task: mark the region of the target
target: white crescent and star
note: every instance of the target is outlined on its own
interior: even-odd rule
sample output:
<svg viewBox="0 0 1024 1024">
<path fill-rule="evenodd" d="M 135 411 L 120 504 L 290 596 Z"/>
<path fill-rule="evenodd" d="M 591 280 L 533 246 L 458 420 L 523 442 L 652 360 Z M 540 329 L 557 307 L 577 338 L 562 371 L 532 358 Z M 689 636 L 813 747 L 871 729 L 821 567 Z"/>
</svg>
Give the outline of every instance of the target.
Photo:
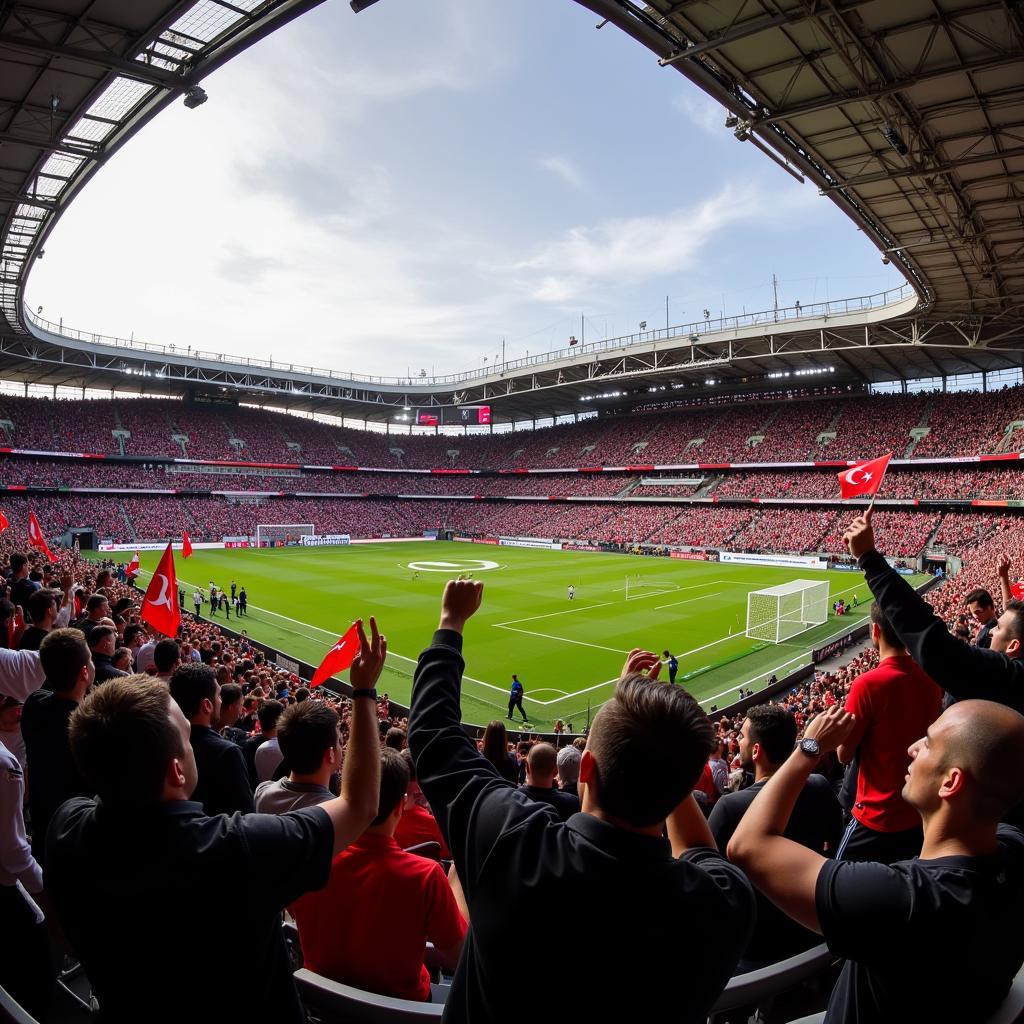
<svg viewBox="0 0 1024 1024">
<path fill-rule="evenodd" d="M 160 594 L 150 602 L 156 606 L 164 605 L 173 610 L 169 592 L 169 580 L 164 574 L 156 573 L 153 578 L 161 580 L 161 587 Z"/>
<path fill-rule="evenodd" d="M 846 482 L 852 486 L 856 486 L 862 483 L 870 482 L 873 475 L 869 472 L 864 472 L 862 466 L 855 466 L 846 472 L 845 477 Z M 861 479 L 856 479 L 858 472 L 861 475 Z"/>
</svg>

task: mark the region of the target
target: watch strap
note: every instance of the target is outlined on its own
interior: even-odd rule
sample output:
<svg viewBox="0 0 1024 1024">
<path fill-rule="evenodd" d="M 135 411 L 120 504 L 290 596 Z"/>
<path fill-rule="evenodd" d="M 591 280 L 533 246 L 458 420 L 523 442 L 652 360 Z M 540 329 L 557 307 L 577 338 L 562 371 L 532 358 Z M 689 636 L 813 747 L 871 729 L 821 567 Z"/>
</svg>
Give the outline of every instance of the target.
<svg viewBox="0 0 1024 1024">
<path fill-rule="evenodd" d="M 352 698 L 367 697 L 377 700 L 377 692 L 375 688 L 363 688 L 361 689 L 353 689 L 351 696 Z"/>
</svg>

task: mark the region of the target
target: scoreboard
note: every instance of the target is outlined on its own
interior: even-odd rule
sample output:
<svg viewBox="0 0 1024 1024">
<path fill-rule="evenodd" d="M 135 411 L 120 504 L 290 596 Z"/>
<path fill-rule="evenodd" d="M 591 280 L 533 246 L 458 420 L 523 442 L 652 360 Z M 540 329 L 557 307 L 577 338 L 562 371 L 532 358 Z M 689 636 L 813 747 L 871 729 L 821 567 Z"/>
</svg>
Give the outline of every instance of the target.
<svg viewBox="0 0 1024 1024">
<path fill-rule="evenodd" d="M 415 423 L 420 426 L 463 425 L 489 425 L 491 421 L 491 407 L 487 405 L 462 405 L 458 406 L 439 406 L 417 409 Z"/>
</svg>

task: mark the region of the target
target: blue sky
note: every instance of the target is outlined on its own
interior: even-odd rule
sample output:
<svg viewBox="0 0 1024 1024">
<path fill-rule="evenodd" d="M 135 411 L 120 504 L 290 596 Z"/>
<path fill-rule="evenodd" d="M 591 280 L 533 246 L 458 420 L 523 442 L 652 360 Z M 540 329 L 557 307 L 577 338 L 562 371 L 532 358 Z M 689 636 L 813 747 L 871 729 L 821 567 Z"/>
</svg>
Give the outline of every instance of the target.
<svg viewBox="0 0 1024 1024">
<path fill-rule="evenodd" d="M 194 111 L 176 103 L 123 149 L 70 206 L 29 282 L 29 304 L 72 326 L 140 339 L 372 373 L 461 370 L 495 358 L 505 337 L 508 358 L 562 346 L 584 316 L 587 339 L 631 333 L 641 321 L 664 327 L 666 295 L 673 324 L 772 305 L 771 273 L 779 275 L 781 304 L 867 294 L 900 284 L 899 277 L 836 208 L 723 128 L 724 112 L 645 49 L 570 0 L 383 0 L 357 17 L 342 0 L 330 0 L 205 80 L 209 102 Z"/>
</svg>

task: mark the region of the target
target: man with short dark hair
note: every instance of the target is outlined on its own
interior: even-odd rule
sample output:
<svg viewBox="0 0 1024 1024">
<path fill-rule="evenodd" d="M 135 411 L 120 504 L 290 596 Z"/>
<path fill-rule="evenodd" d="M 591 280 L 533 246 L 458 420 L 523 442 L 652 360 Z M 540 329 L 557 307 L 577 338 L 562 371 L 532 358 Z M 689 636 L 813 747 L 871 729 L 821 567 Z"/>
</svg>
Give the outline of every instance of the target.
<svg viewBox="0 0 1024 1024">
<path fill-rule="evenodd" d="M 400 752 L 407 746 L 407 735 L 405 730 L 397 727 L 389 727 L 385 735 L 385 746 Z"/>
<path fill-rule="evenodd" d="M 429 1001 L 431 992 L 430 975 L 423 961 L 427 941 L 434 944 L 433 962 L 449 970 L 455 969 L 467 927 L 442 867 L 435 861 L 402 851 L 393 836 L 403 810 L 409 778 L 408 769 L 400 753 L 386 746 L 381 752 L 381 780 L 378 813 L 368 830 L 335 859 L 327 886 L 296 901 L 290 909 L 298 928 L 306 969 L 363 990 L 408 1000 Z M 360 928 L 338 928 L 339 921 L 361 922 Z"/>
<path fill-rule="evenodd" d="M 80 629 L 87 641 L 93 628 L 99 624 L 101 620 L 110 616 L 110 606 L 107 598 L 104 594 L 96 593 L 89 597 L 86 606 L 86 614 L 76 622 L 76 627 Z"/>
<path fill-rule="evenodd" d="M 744 770 L 754 774 L 754 784 L 740 791 L 723 795 L 711 812 L 709 824 L 719 850 L 725 852 L 739 823 L 767 782 L 792 753 L 797 735 L 796 721 L 789 711 L 777 704 L 764 704 L 749 708 L 738 737 L 739 753 Z M 824 856 L 834 857 L 842 832 L 842 809 L 826 777 L 811 773 L 800 793 L 785 833 L 786 837 Z M 790 919 L 759 893 L 755 928 L 737 971 L 744 973 L 787 958 L 812 947 L 818 943 L 817 936 Z"/>
<path fill-rule="evenodd" d="M 97 625 L 91 630 L 88 640 L 95 668 L 95 681 L 97 685 L 105 682 L 111 678 L 129 674 L 114 666 L 112 659 L 116 649 L 117 633 L 114 627 L 103 625 Z"/>
<path fill-rule="evenodd" d="M 557 771 L 557 750 L 549 743 L 536 743 L 530 749 L 526 762 L 526 783 L 521 788 L 531 799 L 545 803 L 554 808 L 560 819 L 565 822 L 574 814 L 579 813 L 581 805 L 578 796 L 554 788 L 555 778 Z"/>
<path fill-rule="evenodd" d="M 145 627 L 138 623 L 134 623 L 127 626 L 125 629 L 123 638 L 125 647 L 129 649 L 132 655 L 133 669 L 138 672 L 146 671 L 138 664 L 138 657 L 141 649 L 144 645 L 145 637 Z"/>
<path fill-rule="evenodd" d="M 16 605 L 26 609 L 28 599 L 39 589 L 40 585 L 29 578 L 30 574 L 30 568 L 27 556 L 17 551 L 10 557 L 10 575 L 7 579 L 11 589 L 10 599 Z"/>
<path fill-rule="evenodd" d="M 964 604 L 979 628 L 974 640 L 974 646 L 984 649 L 991 648 L 991 635 L 998 621 L 993 600 L 990 593 L 985 588 L 978 588 L 969 592 L 964 599 Z"/>
<path fill-rule="evenodd" d="M 242 748 L 250 780 L 250 786 L 254 791 L 261 780 L 258 775 L 255 761 L 255 757 L 260 747 L 276 736 L 278 721 L 285 708 L 278 700 L 265 700 L 257 707 L 256 718 L 261 730 L 249 737 L 243 744 Z M 279 747 L 277 752 L 280 757 Z"/>
<path fill-rule="evenodd" d="M 272 1021 L 276 1024 L 300 1024 L 305 1018 L 294 989 L 281 929 L 281 910 L 300 896 L 327 883 L 333 857 L 364 831 L 377 812 L 380 766 L 373 687 L 385 661 L 386 643 L 371 619 L 372 642 L 367 640 L 359 621 L 360 652 L 349 676 L 363 697 L 355 699 L 340 798 L 284 815 L 205 816 L 200 806 L 189 800 L 197 775 L 189 738 L 190 726 L 165 685 L 149 676 L 114 679 L 94 691 L 72 719 L 71 742 L 76 760 L 99 796 L 96 800 L 75 799 L 63 805 L 52 823 L 43 878 L 68 940 L 79 958 L 108 1023 L 135 1024 L 143 1016 L 148 1024 L 178 1024 L 182 1021 Z M 229 909 L 208 895 L 226 872 L 254 882 Z M 217 966 L 182 977 L 183 950 L 191 963 Z"/>
<path fill-rule="evenodd" d="M 340 769 L 342 758 L 342 742 L 339 717 L 336 711 L 324 702 L 311 700 L 288 707 L 280 716 L 277 732 L 281 752 L 290 770 L 288 778 L 262 782 L 256 787 L 256 809 L 263 813 L 281 813 L 301 807 L 316 805 L 332 798 L 331 779 Z"/>
<path fill-rule="evenodd" d="M 239 746 L 248 738 L 248 733 L 235 725 L 241 716 L 243 707 L 243 693 L 240 685 L 232 682 L 225 682 L 220 685 L 221 707 L 218 720 L 220 736 Z M 197 666 L 203 663 L 193 661 Z"/>
<path fill-rule="evenodd" d="M 998 821 L 1024 797 L 1024 716 L 989 701 L 965 700 L 949 708 L 908 751 L 910 765 L 902 795 L 923 819 L 924 841 L 919 857 L 890 865 L 831 860 L 785 837 L 788 820 L 807 779 L 822 755 L 838 748 L 854 729 L 854 718 L 838 704 L 811 722 L 800 745 L 769 781 L 742 818 L 727 851 L 766 896 L 793 919 L 823 936 L 831 952 L 847 960 L 831 997 L 826 1019 L 831 1024 L 909 1021 L 977 1022 L 987 1020 L 1004 996 L 1024 960 L 1024 834 Z M 955 968 L 943 969 L 955 955 Z"/>
<path fill-rule="evenodd" d="M 580 767 L 583 812 L 562 823 L 554 810 L 503 780 L 461 726 L 462 631 L 481 603 L 483 583 L 451 580 L 444 591 L 439 629 L 417 663 L 410 715 L 409 741 L 423 791 L 434 809 L 444 809 L 442 821 L 469 908 L 471 932 L 445 1006 L 448 1021 L 518 1021 L 522 1009 L 507 996 L 522 979 L 522 930 L 508 927 L 508 907 L 523 921 L 544 920 L 553 907 L 572 906 L 574 932 L 587 940 L 564 947 L 558 957 L 530 961 L 530 1004 L 555 1007 L 564 1000 L 566 976 L 600 978 L 600 984 L 582 986 L 573 993 L 574 1014 L 603 1020 L 610 1006 L 627 1006 L 638 1021 L 662 1016 L 670 1003 L 676 1024 L 703 1024 L 745 948 L 755 907 L 752 892 L 743 874 L 720 855 L 691 792 L 712 747 L 714 728 L 686 690 L 657 683 L 660 659 L 652 652 L 632 650 L 615 691 L 594 719 Z M 708 941 L 706 930 L 680 924 L 695 921 L 714 923 L 714 941 Z"/>
<path fill-rule="evenodd" d="M 220 687 L 212 670 L 207 666 L 190 662 L 176 668 L 169 681 L 171 695 L 191 725 L 190 739 L 198 773 L 198 781 L 190 799 L 201 804 L 207 815 L 252 812 L 255 808 L 244 759 L 240 748 L 218 734 L 216 730 L 221 703 Z"/>
<path fill-rule="evenodd" d="M 271 781 L 284 757 L 277 737 L 278 721 L 284 710 L 284 705 L 278 700 L 265 702 L 258 715 L 262 734 L 265 741 L 255 750 L 253 762 L 258 782 Z"/>
<path fill-rule="evenodd" d="M 836 752 L 842 763 L 857 762 L 856 791 L 850 819 L 836 855 L 840 859 L 889 863 L 909 859 L 919 854 L 923 837 L 920 816 L 902 797 L 907 761 L 907 749 L 942 712 L 942 691 L 913 660 L 876 600 L 870 607 L 871 640 L 881 659 L 877 667 L 857 677 L 852 683 L 844 707 L 856 717 L 852 732 Z"/>
<path fill-rule="evenodd" d="M 26 629 L 18 642 L 18 650 L 38 650 L 43 637 L 54 627 L 58 611 L 58 596 L 51 590 L 41 588 L 30 595 L 25 604 L 26 616 L 31 624 Z"/>
<path fill-rule="evenodd" d="M 21 729 L 26 751 L 29 805 L 32 824 L 32 848 L 37 859 L 42 859 L 48 825 L 62 803 L 72 797 L 90 795 L 93 791 L 80 772 L 72 756 L 68 738 L 68 722 L 93 682 L 94 668 L 90 650 L 80 629 L 66 628 L 50 631 L 41 643 L 39 657 L 46 679 L 44 687 L 28 695 L 22 712 Z"/>
<path fill-rule="evenodd" d="M 153 665 L 157 677 L 168 683 L 173 673 L 180 664 L 180 649 L 176 640 L 165 638 L 156 643 L 153 653 Z"/>
</svg>

